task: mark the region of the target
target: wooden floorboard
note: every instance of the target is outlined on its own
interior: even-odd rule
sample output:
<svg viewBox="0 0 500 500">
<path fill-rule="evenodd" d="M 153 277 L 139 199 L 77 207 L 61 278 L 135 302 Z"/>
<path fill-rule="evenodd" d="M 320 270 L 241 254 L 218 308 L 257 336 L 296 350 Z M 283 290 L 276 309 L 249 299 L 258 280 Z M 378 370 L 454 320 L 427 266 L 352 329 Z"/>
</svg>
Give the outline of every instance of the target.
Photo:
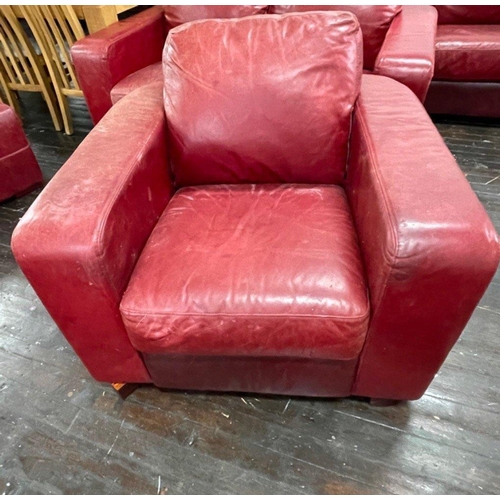
<svg viewBox="0 0 500 500">
<path fill-rule="evenodd" d="M 328 400 L 247 395 L 186 393 L 143 386 L 123 402 L 110 386 L 93 381 L 58 330 L 15 263 L 10 250 L 10 237 L 15 226 L 40 191 L 0 205 L 0 494 L 29 493 L 209 493 L 500 493 L 500 271 L 495 277 L 462 336 L 422 400 L 381 409 L 355 399 Z M 436 125 L 500 232 L 500 124 L 490 120 L 436 117 Z M 84 102 L 75 98 L 72 103 L 75 133 L 72 137 L 54 131 L 43 101 L 35 95 L 22 95 L 25 130 L 48 182 L 92 128 Z"/>
</svg>

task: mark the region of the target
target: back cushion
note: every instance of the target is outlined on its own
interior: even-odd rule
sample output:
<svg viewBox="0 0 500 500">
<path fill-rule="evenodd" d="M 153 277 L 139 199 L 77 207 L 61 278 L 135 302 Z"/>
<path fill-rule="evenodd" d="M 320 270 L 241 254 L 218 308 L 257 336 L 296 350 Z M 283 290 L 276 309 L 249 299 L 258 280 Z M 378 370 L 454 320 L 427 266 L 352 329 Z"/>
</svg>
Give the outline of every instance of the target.
<svg viewBox="0 0 500 500">
<path fill-rule="evenodd" d="M 238 18 L 258 14 L 262 14 L 266 13 L 268 9 L 268 5 L 171 5 L 163 7 L 165 18 L 169 29 L 178 26 L 187 22 L 206 19 Z"/>
<path fill-rule="evenodd" d="M 352 14 L 344 12 L 254 16 L 240 19 L 200 21 L 183 25 L 170 31 L 163 54 L 165 107 L 168 120 L 171 164 L 177 186 L 220 183 L 261 183 L 284 182 L 313 183 L 340 183 L 344 175 L 351 113 L 359 91 L 361 76 L 361 35 L 358 22 Z"/>
<path fill-rule="evenodd" d="M 278 14 L 282 14 L 291 12 L 322 11 L 346 11 L 351 12 L 356 15 L 360 24 L 363 36 L 363 53 L 364 61 L 363 65 L 365 69 L 373 70 L 376 58 L 382 46 L 389 28 L 393 19 L 401 10 L 402 6 L 376 5 L 369 6 L 359 5 L 325 5 L 321 6 L 305 5 L 295 5 L 291 6 L 283 5 L 270 6 L 269 12 Z"/>
<path fill-rule="evenodd" d="M 500 24 L 500 6 L 488 5 L 470 6 L 460 5 L 458 6 L 444 5 L 435 6 L 438 12 L 438 24 Z"/>
</svg>

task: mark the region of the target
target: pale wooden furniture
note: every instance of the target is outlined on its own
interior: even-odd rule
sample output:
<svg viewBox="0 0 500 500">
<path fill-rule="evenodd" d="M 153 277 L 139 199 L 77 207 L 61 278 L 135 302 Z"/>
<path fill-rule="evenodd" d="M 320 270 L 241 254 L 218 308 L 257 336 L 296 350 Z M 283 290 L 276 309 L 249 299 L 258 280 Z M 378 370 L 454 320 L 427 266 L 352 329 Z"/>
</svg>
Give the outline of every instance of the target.
<svg viewBox="0 0 500 500">
<path fill-rule="evenodd" d="M 59 132 L 62 128 L 62 123 L 54 92 L 52 88 L 44 68 L 42 59 L 35 51 L 13 10 L 10 6 L 0 6 L 0 64 L 2 77 L 0 82 L 9 104 L 13 99 L 13 91 L 41 92 L 46 102 L 55 128 Z"/>
<path fill-rule="evenodd" d="M 73 8 L 69 6 L 52 5 L 48 6 L 37 6 L 20 6 L 21 13 L 26 20 L 34 36 L 43 57 L 53 84 L 63 120 L 64 130 L 70 136 L 73 132 L 71 114 L 67 97 L 83 97 L 83 93 L 79 86 L 70 55 L 70 49 L 74 42 L 84 37 L 85 34 Z"/>
<path fill-rule="evenodd" d="M 85 20 L 89 33 L 91 34 L 110 25 L 118 21 L 118 15 L 136 7 L 136 5 L 75 5 L 73 7 L 78 19 Z M 24 17 L 19 6 L 13 6 L 15 14 L 19 17 Z"/>
</svg>

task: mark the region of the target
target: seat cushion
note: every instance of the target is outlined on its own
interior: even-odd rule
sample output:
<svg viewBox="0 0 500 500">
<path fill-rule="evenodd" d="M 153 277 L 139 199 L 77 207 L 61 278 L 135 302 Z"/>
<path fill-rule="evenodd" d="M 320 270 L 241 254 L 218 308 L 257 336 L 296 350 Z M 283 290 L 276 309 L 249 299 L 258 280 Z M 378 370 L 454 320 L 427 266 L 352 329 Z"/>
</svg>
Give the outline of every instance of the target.
<svg viewBox="0 0 500 500">
<path fill-rule="evenodd" d="M 491 82 L 500 81 L 500 25 L 439 25 L 437 30 L 435 64 L 435 71 L 434 78 L 438 80 L 459 81 L 487 81 Z"/>
<path fill-rule="evenodd" d="M 169 132 L 169 157 L 177 186 L 240 183 L 339 183 L 344 179 L 352 109 L 359 92 L 362 68 L 361 32 L 356 18 L 348 12 L 313 12 L 305 14 L 263 15 L 234 19 L 207 20 L 184 24 L 170 31 L 164 50 L 164 93 Z"/>
<path fill-rule="evenodd" d="M 334 186 L 264 185 L 227 185 L 221 186 L 184 188 L 175 194 L 160 219 L 137 264 L 121 304 L 121 314 L 133 345 L 143 353 L 243 356 L 280 356 L 343 360 L 355 358 L 359 354 L 366 334 L 369 309 L 359 250 L 346 198 L 342 188 Z"/>
<path fill-rule="evenodd" d="M 282 14 L 293 12 L 322 11 L 345 11 L 352 12 L 357 18 L 360 24 L 363 36 L 363 67 L 369 70 L 373 70 L 377 56 L 383 44 L 388 30 L 394 18 L 403 8 L 399 5 L 272 5 L 270 8 L 270 13 Z"/>
<path fill-rule="evenodd" d="M 122 80 L 114 86 L 110 93 L 111 99 L 114 104 L 134 90 L 147 85 L 156 84 L 160 86 L 163 84 L 163 79 L 162 64 L 161 61 L 145 67 L 133 73 Z"/>
</svg>

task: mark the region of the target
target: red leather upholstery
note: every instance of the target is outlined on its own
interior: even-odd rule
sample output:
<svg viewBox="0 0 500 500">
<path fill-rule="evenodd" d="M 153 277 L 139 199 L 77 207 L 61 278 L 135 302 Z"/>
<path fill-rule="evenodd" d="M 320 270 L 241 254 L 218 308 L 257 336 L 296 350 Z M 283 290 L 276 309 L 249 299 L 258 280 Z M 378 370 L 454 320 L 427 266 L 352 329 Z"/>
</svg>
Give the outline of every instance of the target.
<svg viewBox="0 0 500 500">
<path fill-rule="evenodd" d="M 126 77 L 111 89 L 110 95 L 112 103 L 114 104 L 134 90 L 147 85 L 158 85 L 161 87 L 163 84 L 163 74 L 162 65 L 161 61 L 145 67 Z"/>
<path fill-rule="evenodd" d="M 97 123 L 112 106 L 111 91 L 115 85 L 129 75 L 152 64 L 160 61 L 166 34 L 165 23 L 162 8 L 158 6 L 149 9 L 125 20 L 113 24 L 108 27 L 82 39 L 76 42 L 71 49 L 71 54 L 79 82 L 84 94 L 93 122 Z"/>
<path fill-rule="evenodd" d="M 24 194 L 39 186 L 42 182 L 42 173 L 35 157 L 29 145 L 23 130 L 21 122 L 13 109 L 6 105 L 0 102 L 0 202 L 12 197 Z"/>
<path fill-rule="evenodd" d="M 344 177 L 351 112 L 359 90 L 361 71 L 361 35 L 358 22 L 352 14 L 332 12 L 251 17 L 221 21 L 212 20 L 178 27 L 171 31 L 164 50 L 165 105 L 169 125 L 171 163 L 177 186 L 220 183 L 249 182 L 286 182 L 339 183 Z M 280 44 L 280 51 L 268 50 L 278 39 Z"/>
<path fill-rule="evenodd" d="M 453 24 L 457 25 L 478 24 L 500 24 L 500 7 L 497 5 L 474 5 L 470 6 L 462 5 L 435 5 L 439 16 L 438 20 L 439 24 Z"/>
<path fill-rule="evenodd" d="M 486 81 L 491 82 L 500 81 L 500 25 L 481 25 L 442 25 L 438 27 L 436 43 L 436 59 L 435 78 L 439 80 L 456 81 Z"/>
<path fill-rule="evenodd" d="M 368 322 L 369 310 L 360 256 L 345 194 L 339 186 L 267 185 L 263 184 L 185 188 L 177 192 L 158 223 L 139 260 L 121 305 L 121 313 L 133 344 L 139 351 L 147 353 L 203 355 L 208 356 L 277 356 L 345 360 L 357 357 L 363 344 Z"/>
<path fill-rule="evenodd" d="M 348 10 L 358 16 L 363 32 L 364 68 L 373 72 L 378 57 L 378 68 L 375 72 L 395 78 L 410 86 L 421 99 L 425 94 L 434 59 L 435 11 L 433 7 L 427 6 L 408 7 L 394 6 L 202 6 L 175 6 L 155 7 L 78 41 L 72 50 L 74 63 L 94 122 L 98 121 L 110 107 L 128 92 L 152 82 L 159 71 L 157 64 L 161 59 L 161 50 L 169 29 L 189 21 L 211 18 L 237 18 L 270 12 L 281 13 L 310 10 Z M 390 29 L 394 20 L 399 21 Z M 385 53 L 380 53 L 384 45 Z"/>
<path fill-rule="evenodd" d="M 437 23 L 437 14 L 435 9 L 429 6 L 404 6 L 401 13 L 396 16 L 390 26 L 383 45 L 375 61 L 374 73 L 379 75 L 388 76 L 408 86 L 423 103 L 434 73 L 436 31 Z"/>
<path fill-rule="evenodd" d="M 238 18 L 260 14 L 265 14 L 268 10 L 268 5 L 169 5 L 163 7 L 166 22 L 168 29 L 178 26 L 187 22 L 208 19 L 219 19 Z"/>
<path fill-rule="evenodd" d="M 500 71 L 498 62 L 500 61 L 500 6 L 436 6 L 439 14 L 436 44 L 435 79 L 431 84 L 425 104 L 430 113 L 459 114 L 477 116 L 500 117 Z"/>
<path fill-rule="evenodd" d="M 369 284 L 372 316 L 366 342 L 361 356 L 354 393 L 377 398 L 416 399 L 422 395 L 460 334 L 494 274 L 500 257 L 498 239 L 493 225 L 430 119 L 413 94 L 393 80 L 366 74 L 363 78 L 362 87 L 354 117 L 347 185 L 347 190 L 359 237 Z"/>
<path fill-rule="evenodd" d="M 326 73 L 334 66 L 354 89 L 353 70 L 358 64 L 349 31 L 354 27 L 350 14 L 310 13 L 191 23 L 174 29 L 172 48 L 182 46 L 182 69 L 212 86 L 199 89 L 203 104 L 185 90 L 189 84 L 178 75 L 178 87 L 170 87 L 165 117 L 161 88 L 152 84 L 126 95 L 92 132 L 32 206 L 13 235 L 13 251 L 23 271 L 56 322 L 96 379 L 111 382 L 150 381 L 166 387 L 225 390 L 244 390 L 326 396 L 354 394 L 388 399 L 415 399 L 422 395 L 459 335 L 496 270 L 500 256 L 498 238 L 486 214 L 414 93 L 397 81 L 377 75 L 363 75 L 362 90 L 350 118 L 353 125 L 344 145 L 335 133 L 338 121 L 330 119 L 335 100 L 349 110 L 346 89 L 326 84 L 323 72 L 299 55 L 322 54 Z M 248 155 L 256 184 L 198 185 L 180 190 L 171 198 L 170 166 L 188 182 L 200 181 L 204 165 L 215 165 L 214 158 L 227 150 L 239 152 L 217 160 L 220 171 L 210 170 L 214 182 L 243 168 L 244 135 L 264 149 L 268 168 L 274 150 L 274 168 L 282 168 L 288 156 L 277 136 L 292 149 L 296 147 L 285 131 L 303 148 L 296 155 L 317 157 L 320 146 L 331 151 L 332 170 L 341 178 L 339 156 L 349 147 L 344 185 L 317 183 L 315 170 L 300 184 L 269 185 L 270 173 Z M 169 154 L 178 154 L 166 128 L 171 119 L 187 152 L 200 151 L 194 164 L 190 156 L 169 164 Z M 330 122 L 334 149 L 308 133 Z M 203 40 L 201 27 L 216 24 L 225 36 Z M 294 89 L 302 93 L 302 105 L 286 107 L 282 94 L 293 100 Z M 179 109 L 189 110 L 197 120 L 182 122 Z M 197 54 L 202 40 L 206 59 L 219 62 L 211 67 Z M 345 33 L 326 36 L 337 21 Z M 289 166 L 304 176 L 303 164 L 295 160 Z M 312 113 L 314 103 L 325 104 L 322 115 Z M 300 32 L 311 32 L 306 44 L 299 44 Z M 275 62 L 283 77 L 280 83 L 270 62 Z M 273 127 L 261 120 L 266 111 Z M 285 173 L 292 179 L 299 174 L 291 170 Z M 198 104 L 189 109 L 187 99 Z M 331 53 L 340 55 L 341 66 Z M 191 66 L 184 59 L 191 53 Z"/>
<path fill-rule="evenodd" d="M 82 143 L 29 209 L 13 234 L 12 247 L 16 260 L 53 318 L 94 378 L 101 381 L 150 382 L 149 375 L 138 352 L 132 347 L 120 317 L 119 304 L 138 256 L 169 199 L 171 192 L 168 170 L 165 137 L 166 129 L 161 90 L 146 87 L 136 91 L 116 105 Z"/>
<path fill-rule="evenodd" d="M 352 12 L 357 17 L 360 24 L 363 36 L 363 67 L 370 70 L 374 68 L 376 58 L 384 42 L 387 33 L 392 22 L 395 17 L 401 10 L 401 6 L 375 5 L 273 5 L 269 9 L 269 13 L 282 14 L 293 12 L 326 11 L 345 11 Z"/>
</svg>

